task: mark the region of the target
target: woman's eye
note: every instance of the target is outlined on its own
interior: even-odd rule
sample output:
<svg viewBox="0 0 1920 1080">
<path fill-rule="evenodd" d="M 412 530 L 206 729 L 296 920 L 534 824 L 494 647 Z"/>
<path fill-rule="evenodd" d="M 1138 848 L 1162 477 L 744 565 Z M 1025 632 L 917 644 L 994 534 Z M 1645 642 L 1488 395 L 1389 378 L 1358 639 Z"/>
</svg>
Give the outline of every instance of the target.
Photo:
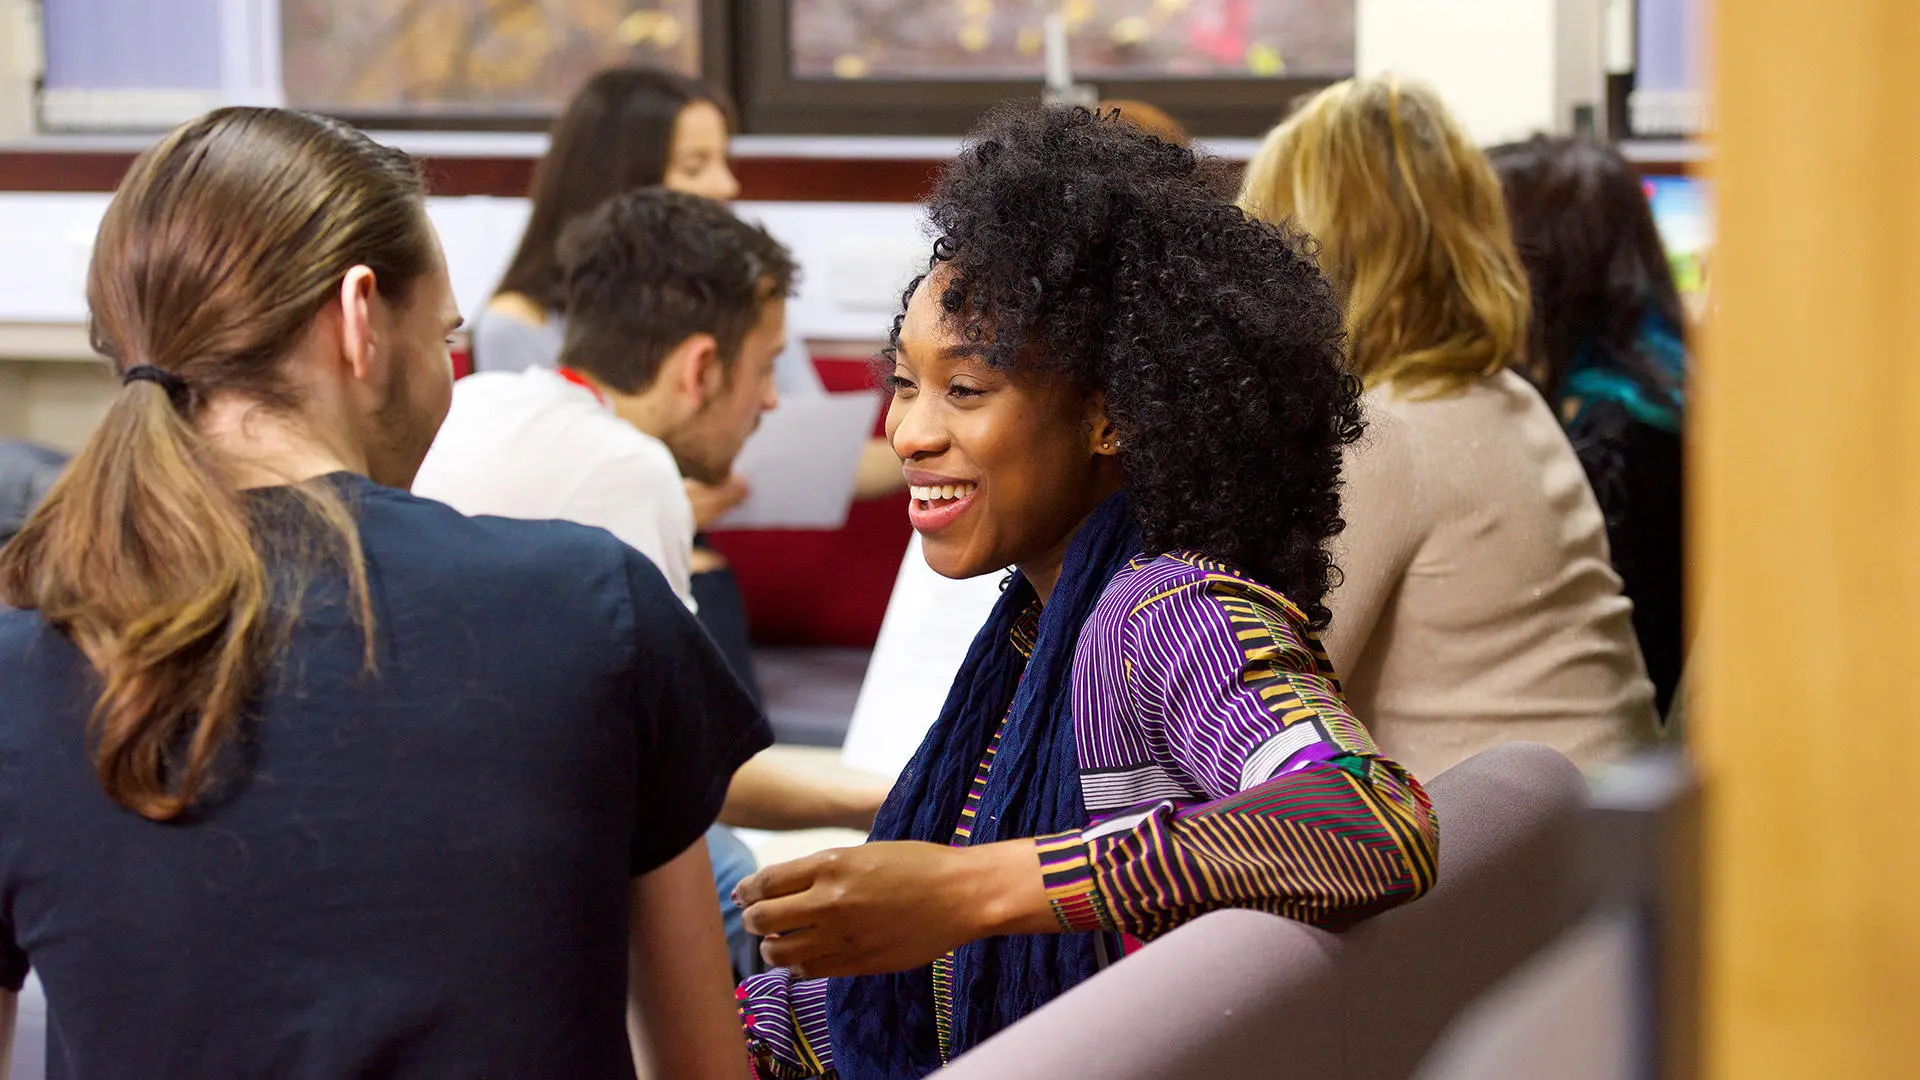
<svg viewBox="0 0 1920 1080">
<path fill-rule="evenodd" d="M 984 394 L 985 390 L 965 385 L 956 383 L 949 385 L 948 390 L 950 397 L 961 399 L 975 398 Z"/>
<path fill-rule="evenodd" d="M 889 393 L 897 395 L 903 392 L 910 391 L 915 388 L 915 384 L 910 380 L 898 375 L 889 375 L 884 378 L 884 386 Z"/>
</svg>

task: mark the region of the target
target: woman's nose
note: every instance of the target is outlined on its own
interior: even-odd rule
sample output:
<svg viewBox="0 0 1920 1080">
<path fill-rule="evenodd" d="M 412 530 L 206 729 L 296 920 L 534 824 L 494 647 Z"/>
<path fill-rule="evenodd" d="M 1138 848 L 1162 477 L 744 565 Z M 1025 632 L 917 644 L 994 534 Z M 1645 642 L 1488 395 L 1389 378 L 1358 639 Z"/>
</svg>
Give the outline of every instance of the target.
<svg viewBox="0 0 1920 1080">
<path fill-rule="evenodd" d="M 944 427 L 940 422 L 936 409 L 918 399 L 904 401 L 896 397 L 889 405 L 887 428 L 889 440 L 897 456 L 905 460 L 937 454 L 946 448 L 948 440 Z"/>
</svg>

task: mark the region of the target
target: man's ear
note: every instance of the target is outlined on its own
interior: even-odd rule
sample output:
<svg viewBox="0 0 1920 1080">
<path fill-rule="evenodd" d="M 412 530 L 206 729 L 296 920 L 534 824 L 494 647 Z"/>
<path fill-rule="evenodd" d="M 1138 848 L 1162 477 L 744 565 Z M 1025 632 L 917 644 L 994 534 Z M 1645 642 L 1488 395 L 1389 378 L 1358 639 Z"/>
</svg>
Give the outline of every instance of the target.
<svg viewBox="0 0 1920 1080">
<path fill-rule="evenodd" d="M 339 296 L 341 317 L 338 331 L 342 356 L 352 376 L 363 382 L 369 380 L 378 344 L 374 316 L 377 288 L 374 272 L 368 266 L 356 265 L 348 270 L 341 283 Z"/>
<path fill-rule="evenodd" d="M 705 406 L 710 397 L 724 384 L 724 372 L 715 337 L 706 333 L 696 333 L 683 340 L 671 350 L 662 367 L 661 377 L 667 380 L 675 398 L 690 403 L 695 410 Z"/>
<path fill-rule="evenodd" d="M 1104 394 L 1095 394 L 1088 407 L 1089 452 L 1096 456 L 1114 456 L 1120 452 L 1120 441 L 1107 411 Z"/>
</svg>

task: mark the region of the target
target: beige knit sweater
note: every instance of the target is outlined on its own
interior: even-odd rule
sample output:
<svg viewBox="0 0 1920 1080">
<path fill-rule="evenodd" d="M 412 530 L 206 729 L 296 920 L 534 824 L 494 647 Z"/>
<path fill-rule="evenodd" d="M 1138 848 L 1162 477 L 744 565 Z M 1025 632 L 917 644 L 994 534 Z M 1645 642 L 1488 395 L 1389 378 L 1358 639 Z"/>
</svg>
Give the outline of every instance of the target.
<svg viewBox="0 0 1920 1080">
<path fill-rule="evenodd" d="M 1560 426 L 1540 396 L 1521 377 L 1506 371 L 1439 400 L 1411 400 L 1379 387 L 1366 396 L 1367 435 L 1349 451 L 1343 500 L 1347 529 L 1332 548 L 1345 576 L 1328 601 L 1334 617 L 1325 640 L 1356 715 L 1366 723 L 1383 751 L 1425 780 L 1496 742 L 1528 739 L 1558 748 L 1585 769 L 1601 763 L 1654 734 L 1652 695 L 1630 619 L 1631 606 L 1610 563 L 1603 519 L 1582 468 Z"/>
</svg>

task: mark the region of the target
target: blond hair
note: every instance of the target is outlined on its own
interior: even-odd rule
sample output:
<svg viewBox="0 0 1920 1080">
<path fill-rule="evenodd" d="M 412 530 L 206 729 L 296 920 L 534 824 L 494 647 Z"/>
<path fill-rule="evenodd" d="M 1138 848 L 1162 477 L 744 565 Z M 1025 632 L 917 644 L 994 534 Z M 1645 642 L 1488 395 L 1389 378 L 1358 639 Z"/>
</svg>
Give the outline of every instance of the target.
<svg viewBox="0 0 1920 1080">
<path fill-rule="evenodd" d="M 1497 177 L 1490 164 L 1430 89 L 1384 77 L 1342 81 L 1315 96 L 1268 135 L 1246 172 L 1238 204 L 1248 214 L 1272 222 L 1289 219 L 1318 239 L 1320 264 L 1344 302 L 1350 366 L 1368 388 L 1381 385 L 1430 397 L 1455 392 L 1477 378 L 1521 365 L 1530 314 L 1525 274 L 1513 243 Z"/>
</svg>

